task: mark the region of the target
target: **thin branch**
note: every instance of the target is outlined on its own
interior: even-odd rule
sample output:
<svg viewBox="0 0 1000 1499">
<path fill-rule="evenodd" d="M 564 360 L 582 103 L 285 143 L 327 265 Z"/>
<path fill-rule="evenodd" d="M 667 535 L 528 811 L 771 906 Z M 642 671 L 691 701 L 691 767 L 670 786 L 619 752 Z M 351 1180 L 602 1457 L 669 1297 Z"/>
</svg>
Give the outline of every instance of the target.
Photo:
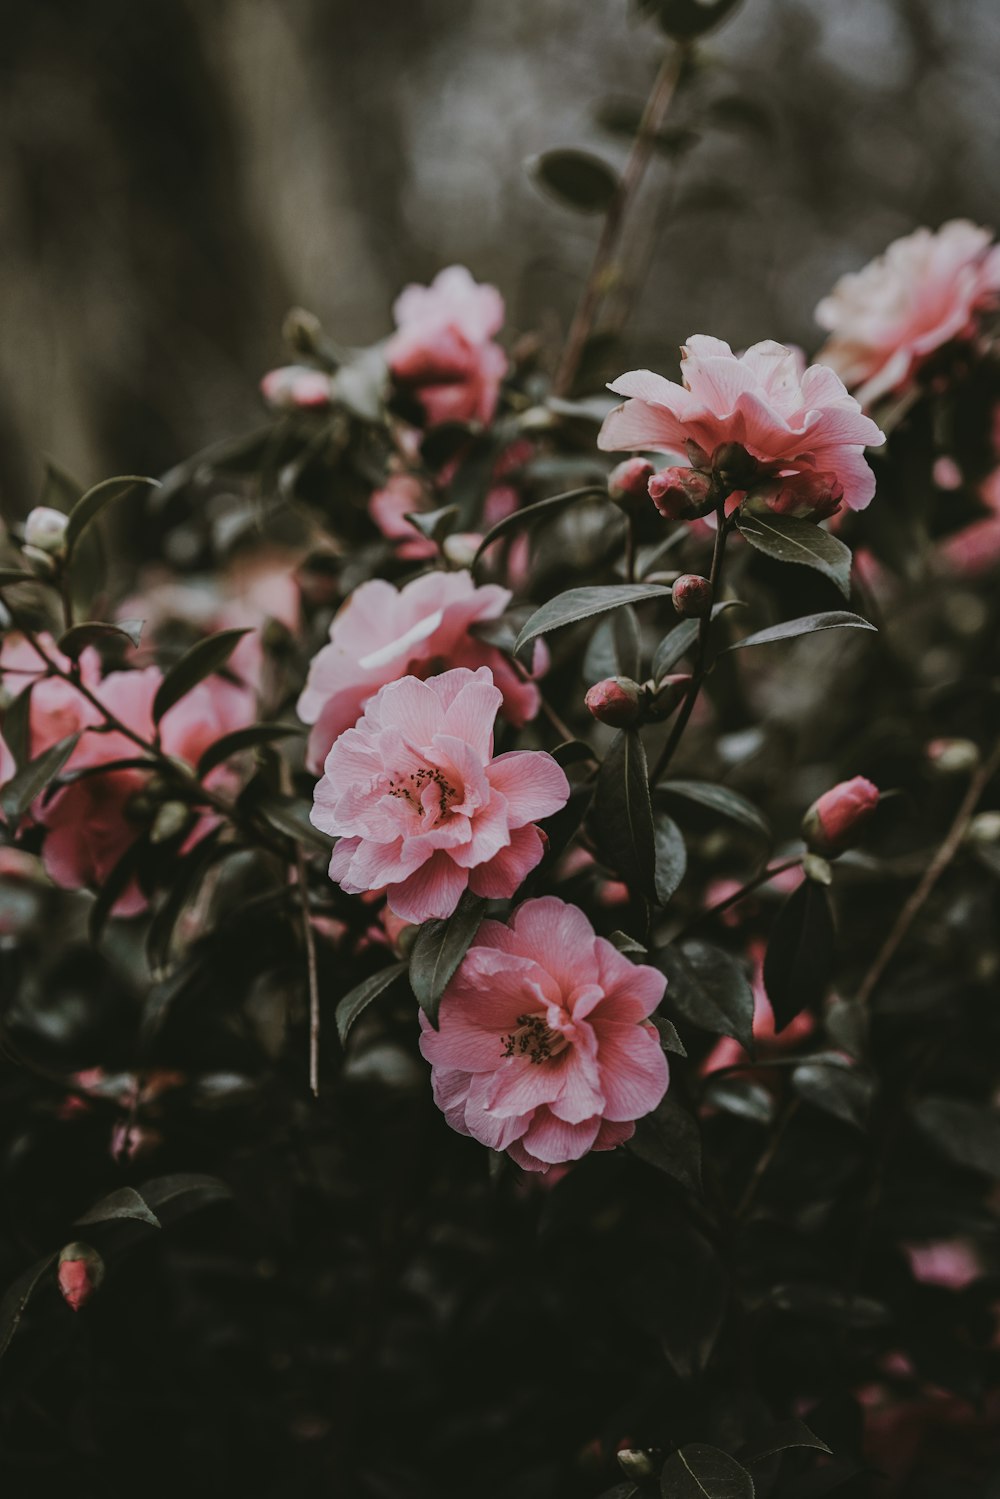
<svg viewBox="0 0 1000 1499">
<path fill-rule="evenodd" d="M 301 922 L 306 953 L 309 1000 L 309 1074 L 310 1088 L 314 1097 L 319 1097 L 319 1051 L 321 1018 L 315 936 L 310 915 L 307 868 L 301 845 L 296 844 L 296 865 L 299 888 Z"/>
<path fill-rule="evenodd" d="M 886 939 L 858 989 L 857 1004 L 866 1005 L 907 935 L 915 919 L 959 849 L 983 792 L 1000 767 L 1000 742 L 998 742 L 971 780 L 953 821 L 919 883 L 903 906 Z"/>
<path fill-rule="evenodd" d="M 768 867 L 753 879 L 732 894 L 710 906 L 694 917 L 687 925 L 682 928 L 673 941 L 680 941 L 705 922 L 740 902 L 755 890 L 786 871 L 799 867 L 802 862 L 803 854 Z"/>
</svg>

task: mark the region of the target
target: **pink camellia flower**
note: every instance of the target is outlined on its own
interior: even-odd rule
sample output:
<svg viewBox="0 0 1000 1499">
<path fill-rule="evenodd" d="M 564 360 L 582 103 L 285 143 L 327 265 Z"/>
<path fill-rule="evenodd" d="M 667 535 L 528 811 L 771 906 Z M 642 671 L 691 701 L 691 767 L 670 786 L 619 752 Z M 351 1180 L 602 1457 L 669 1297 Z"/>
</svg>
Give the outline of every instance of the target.
<svg viewBox="0 0 1000 1499">
<path fill-rule="evenodd" d="M 663 451 L 675 457 L 691 443 L 708 457 L 724 446 L 746 449 L 760 478 L 810 473 L 830 474 L 842 491 L 845 504 L 853 510 L 866 507 L 874 494 L 875 478 L 864 457 L 864 446 L 883 443 L 884 436 L 832 370 L 820 364 L 805 368 L 801 354 L 772 341 L 757 343 L 739 357 L 722 340 L 700 335 L 689 338 L 682 351 L 682 385 L 646 370 L 628 372 L 613 383 L 610 390 L 630 398 L 608 415 L 597 440 L 601 449 Z"/>
<path fill-rule="evenodd" d="M 411 390 L 422 406 L 429 426 L 450 422 L 490 422 L 495 412 L 501 380 L 507 369 L 507 355 L 491 338 L 503 326 L 504 301 L 495 287 L 476 283 L 465 267 L 453 266 L 441 271 L 430 286 L 411 285 L 405 288 L 393 306 L 397 329 L 385 348 L 390 371 L 399 384 Z"/>
<path fill-rule="evenodd" d="M 461 667 L 423 681 L 411 676 L 383 687 L 369 704 L 357 727 L 340 734 L 326 759 L 323 777 L 316 786 L 312 822 L 324 831 L 339 838 L 330 862 L 330 875 L 349 895 L 386 887 L 389 907 L 404 920 L 416 922 L 452 915 L 465 888 L 488 898 L 510 897 L 543 856 L 543 840 L 534 823 L 564 806 L 570 790 L 562 769 L 546 752 L 514 751 L 493 758 L 493 723 L 503 698 L 487 667 L 474 672 Z"/>
<path fill-rule="evenodd" d="M 926 358 L 950 341 L 975 336 L 978 313 L 996 307 L 1000 290 L 1000 246 L 991 245 L 992 233 L 966 220 L 952 220 L 935 232 L 924 227 L 892 243 L 886 251 L 860 271 L 843 276 L 815 310 L 816 321 L 832 335 L 817 356 L 820 362 L 834 369 L 864 405 L 905 386 Z"/>
<path fill-rule="evenodd" d="M 811 851 L 829 859 L 856 845 L 877 808 L 880 794 L 878 788 L 865 777 L 857 776 L 849 780 L 838 784 L 818 798 L 807 811 L 802 821 L 802 834 Z"/>
<path fill-rule="evenodd" d="M 450 573 L 434 572 L 415 579 L 399 590 L 381 578 L 369 581 L 356 588 L 330 626 L 330 643 L 315 655 L 297 709 L 302 721 L 313 726 L 308 748 L 309 767 L 318 773 L 336 737 L 355 724 L 369 701 L 382 686 L 405 676 L 427 677 L 444 668 L 488 666 L 503 697 L 503 716 L 519 727 L 536 715 L 541 698 L 533 682 L 524 678 L 499 649 L 469 633 L 474 624 L 498 618 L 509 604 L 510 591 L 496 585 L 476 586 L 467 570 Z"/>
<path fill-rule="evenodd" d="M 369 513 L 383 535 L 395 543 L 396 554 L 402 559 L 417 561 L 435 557 L 438 549 L 436 543 L 424 534 L 406 518 L 407 514 L 416 513 L 433 508 L 433 504 L 429 503 L 426 489 L 415 476 L 402 473 L 390 475 L 383 487 L 372 494 L 369 503 Z"/>
<path fill-rule="evenodd" d="M 291 365 L 270 370 L 260 381 L 260 390 L 266 402 L 278 410 L 308 409 L 323 409 L 329 406 L 332 400 L 332 382 L 327 374 L 307 366 Z"/>
<path fill-rule="evenodd" d="M 608 1150 L 632 1137 L 637 1120 L 657 1107 L 668 1087 L 668 1065 L 654 1028 L 647 1019 L 662 999 L 667 980 L 656 968 L 632 963 L 595 932 L 583 912 L 553 896 L 523 902 L 507 924 L 486 920 L 441 1000 L 438 1031 L 421 1015 L 421 1051 L 431 1065 L 435 1100 L 454 1129 L 510 1156 L 525 1169 L 543 1172 L 596 1150 Z"/>
</svg>

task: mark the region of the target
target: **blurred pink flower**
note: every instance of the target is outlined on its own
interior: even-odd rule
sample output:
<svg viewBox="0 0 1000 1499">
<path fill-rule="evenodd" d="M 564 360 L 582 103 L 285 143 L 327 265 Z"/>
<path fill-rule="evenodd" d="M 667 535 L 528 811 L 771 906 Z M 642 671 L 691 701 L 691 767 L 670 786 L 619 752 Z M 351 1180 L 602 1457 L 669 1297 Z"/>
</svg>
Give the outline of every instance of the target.
<svg viewBox="0 0 1000 1499">
<path fill-rule="evenodd" d="M 682 349 L 682 385 L 646 370 L 631 371 L 612 383 L 609 389 L 630 399 L 607 415 L 597 443 L 604 450 L 664 451 L 674 456 L 691 441 L 709 457 L 723 444 L 738 444 L 765 469 L 759 477 L 814 473 L 828 475 L 843 492 L 843 500 L 851 510 L 867 507 L 875 491 L 875 478 L 864 457 L 864 446 L 883 443 L 885 437 L 831 370 L 818 364 L 805 369 L 801 354 L 772 341 L 758 343 L 738 357 L 724 341 L 697 334 Z"/>
<path fill-rule="evenodd" d="M 951 220 L 935 232 L 923 227 L 895 242 L 859 272 L 844 275 L 816 308 L 816 321 L 832 335 L 816 357 L 836 371 L 864 405 L 905 386 L 926 357 L 950 341 L 975 335 L 978 313 L 996 306 L 1000 289 L 1000 247 L 991 245 L 992 233 L 966 220 Z"/>
<path fill-rule="evenodd" d="M 661 1001 L 667 980 L 656 968 L 632 963 L 596 933 L 582 911 L 551 896 L 523 902 L 507 924 L 486 920 L 441 1000 L 438 1031 L 421 1015 L 421 1051 L 431 1065 L 435 1100 L 453 1128 L 496 1150 L 505 1150 L 524 1169 L 543 1172 L 595 1150 L 609 1150 L 632 1136 L 635 1121 L 657 1107 L 668 1086 L 668 1067 L 654 1027 L 646 1020 Z"/>
<path fill-rule="evenodd" d="M 563 771 L 547 752 L 515 751 L 493 758 L 493 723 L 502 698 L 487 667 L 473 672 L 459 667 L 423 682 L 411 676 L 385 686 L 369 704 L 360 723 L 337 738 L 316 788 L 312 820 L 320 829 L 339 838 L 331 858 L 329 874 L 349 895 L 386 887 L 388 905 L 396 915 L 412 923 L 451 915 L 466 888 L 493 899 L 511 896 L 543 855 L 543 840 L 533 822 L 558 810 L 568 800 L 569 786 Z"/>
<path fill-rule="evenodd" d="M 490 285 L 476 283 L 465 267 L 453 266 L 441 271 L 429 287 L 414 284 L 405 288 L 393 306 L 397 329 L 385 348 L 390 371 L 399 384 L 411 389 L 423 408 L 429 426 L 450 422 L 490 422 L 495 412 L 501 380 L 507 369 L 507 355 L 491 338 L 503 326 L 504 304 L 500 293 Z"/>
<path fill-rule="evenodd" d="M 396 543 L 396 554 L 404 560 L 424 560 L 436 556 L 438 548 L 435 542 L 421 533 L 406 517 L 407 513 L 419 512 L 434 508 L 429 502 L 425 486 L 413 475 L 400 473 L 390 475 L 382 488 L 373 492 L 369 501 L 369 510 L 373 520 L 383 535 Z"/>
<path fill-rule="evenodd" d="M 916 1244 L 903 1244 L 902 1248 L 909 1262 L 912 1275 L 918 1283 L 954 1290 L 961 1290 L 981 1277 L 983 1268 L 973 1246 L 967 1240 L 955 1239 Z"/>
<path fill-rule="evenodd" d="M 332 402 L 332 382 L 328 375 L 309 366 L 291 365 L 272 369 L 260 381 L 261 393 L 268 404 L 278 410 L 327 408 Z"/>
<path fill-rule="evenodd" d="M 509 604 L 510 592 L 496 585 L 476 586 L 467 571 L 427 573 L 399 589 L 379 578 L 356 587 L 330 627 L 330 642 L 315 655 L 297 707 L 300 719 L 314 727 L 309 739 L 308 764 L 318 773 L 336 737 L 355 724 L 372 696 L 384 685 L 405 676 L 426 677 L 444 668 L 488 666 L 503 696 L 503 716 L 519 727 L 536 715 L 540 700 L 538 690 L 499 650 L 469 633 L 475 623 L 498 618 Z"/>
</svg>

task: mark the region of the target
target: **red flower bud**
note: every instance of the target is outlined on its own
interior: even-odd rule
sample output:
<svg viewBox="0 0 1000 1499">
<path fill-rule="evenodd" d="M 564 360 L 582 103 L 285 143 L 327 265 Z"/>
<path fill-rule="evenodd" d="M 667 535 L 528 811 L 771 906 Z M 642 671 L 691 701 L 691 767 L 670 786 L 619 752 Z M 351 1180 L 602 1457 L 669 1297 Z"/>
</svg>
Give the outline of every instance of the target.
<svg viewBox="0 0 1000 1499">
<path fill-rule="evenodd" d="M 710 612 L 712 601 L 712 587 L 708 579 L 702 576 L 693 574 L 683 574 L 676 579 L 672 586 L 672 602 L 677 613 L 685 617 L 703 618 Z"/>
<path fill-rule="evenodd" d="M 641 689 L 634 680 L 624 677 L 607 678 L 592 686 L 586 694 L 585 703 L 591 714 L 600 722 L 619 728 L 632 726 L 639 722 L 641 714 Z"/>
<path fill-rule="evenodd" d="M 697 470 L 681 467 L 672 467 L 653 475 L 648 481 L 648 492 L 656 507 L 665 518 L 673 520 L 694 520 L 710 512 L 715 506 L 715 491 L 711 477 Z"/>
<path fill-rule="evenodd" d="M 823 472 L 801 472 L 796 474 L 776 478 L 754 487 L 749 492 L 745 509 L 751 513 L 763 515 L 768 513 L 820 521 L 840 511 L 844 491 L 834 474 Z"/>
<path fill-rule="evenodd" d="M 57 1280 L 60 1292 L 73 1311 L 78 1311 L 94 1294 L 104 1279 L 104 1263 L 97 1251 L 84 1242 L 76 1241 L 65 1246 L 59 1256 Z"/>
<path fill-rule="evenodd" d="M 815 801 L 805 814 L 802 824 L 802 834 L 811 851 L 827 858 L 836 856 L 857 843 L 879 803 L 879 789 L 865 777 L 857 776 L 832 788 Z"/>
<path fill-rule="evenodd" d="M 654 473 L 653 465 L 645 459 L 633 457 L 618 464 L 608 475 L 608 492 L 611 499 L 619 504 L 634 501 L 645 503 L 648 495 L 648 484 Z"/>
</svg>

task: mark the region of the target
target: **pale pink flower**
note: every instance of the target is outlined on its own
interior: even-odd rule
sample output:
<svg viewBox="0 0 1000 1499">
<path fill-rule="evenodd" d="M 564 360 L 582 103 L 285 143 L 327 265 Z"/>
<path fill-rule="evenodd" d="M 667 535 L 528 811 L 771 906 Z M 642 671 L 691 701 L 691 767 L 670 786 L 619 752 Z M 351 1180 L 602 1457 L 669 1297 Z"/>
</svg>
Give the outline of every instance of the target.
<svg viewBox="0 0 1000 1499">
<path fill-rule="evenodd" d="M 390 475 L 382 488 L 373 492 L 369 501 L 369 513 L 384 537 L 396 543 L 396 555 L 405 560 L 425 560 L 435 556 L 438 549 L 436 543 L 405 518 L 408 513 L 416 513 L 433 508 L 433 504 L 429 504 L 426 489 L 415 476 L 401 473 Z"/>
<path fill-rule="evenodd" d="M 739 444 L 762 466 L 760 477 L 812 473 L 832 476 L 850 509 L 866 508 L 874 493 L 875 478 L 864 457 L 864 447 L 884 442 L 884 436 L 832 370 L 820 364 L 805 368 L 801 353 L 771 341 L 758 343 L 738 357 L 722 340 L 701 335 L 690 337 L 682 351 L 682 385 L 646 370 L 628 372 L 610 385 L 612 391 L 630 398 L 607 416 L 597 441 L 602 450 L 663 451 L 674 457 L 691 441 L 709 457 L 723 444 Z"/>
<path fill-rule="evenodd" d="M 490 285 L 476 283 L 465 267 L 453 266 L 441 271 L 429 287 L 414 284 L 406 287 L 393 306 L 397 329 L 386 345 L 386 360 L 397 383 L 411 390 L 422 406 L 429 426 L 450 422 L 490 422 L 496 409 L 500 383 L 507 369 L 507 355 L 492 339 L 504 321 L 504 302 L 498 290 Z"/>
<path fill-rule="evenodd" d="M 486 920 L 442 998 L 436 1031 L 421 1014 L 421 1051 L 431 1065 L 435 1100 L 454 1129 L 510 1156 L 525 1169 L 544 1172 L 555 1165 L 579 1159 L 591 1150 L 609 1150 L 632 1136 L 636 1121 L 657 1107 L 668 1086 L 668 1067 L 654 1027 L 647 1020 L 663 998 L 666 980 L 657 969 L 631 962 L 608 941 L 597 936 L 582 911 L 551 896 L 523 902 L 507 924 Z"/>
<path fill-rule="evenodd" d="M 327 374 L 307 366 L 292 365 L 272 369 L 260 380 L 260 389 L 266 403 L 279 410 L 304 409 L 323 409 L 331 405 L 334 385 Z"/>
<path fill-rule="evenodd" d="M 816 308 L 816 321 L 831 334 L 817 358 L 835 370 L 865 405 L 906 385 L 925 359 L 951 340 L 971 338 L 976 333 L 978 313 L 996 307 L 1000 288 L 1000 247 L 993 246 L 991 232 L 966 220 L 951 220 L 935 232 L 923 227 L 896 241 L 859 272 L 844 275 Z"/>
<path fill-rule="evenodd" d="M 495 585 L 476 586 L 467 571 L 425 573 L 399 590 L 381 578 L 369 581 L 355 589 L 330 626 L 330 642 L 315 655 L 297 709 L 302 721 L 313 726 L 308 748 L 308 764 L 317 772 L 337 737 L 356 723 L 368 702 L 382 686 L 405 676 L 426 677 L 446 668 L 488 666 L 503 697 L 505 719 L 519 727 L 536 715 L 540 701 L 538 689 L 496 648 L 470 633 L 472 625 L 500 617 L 510 601 L 510 591 Z"/>
<path fill-rule="evenodd" d="M 514 751 L 493 758 L 493 724 L 502 700 L 488 667 L 473 672 L 461 667 L 423 681 L 411 676 L 383 687 L 369 704 L 358 726 L 340 735 L 326 759 L 324 773 L 316 787 L 312 820 L 318 828 L 339 838 L 330 862 L 330 875 L 349 895 L 386 887 L 388 904 L 395 914 L 412 923 L 451 915 L 465 889 L 489 898 L 510 897 L 543 856 L 543 840 L 534 822 L 559 810 L 568 800 L 568 781 L 555 760 L 544 752 Z"/>
</svg>

